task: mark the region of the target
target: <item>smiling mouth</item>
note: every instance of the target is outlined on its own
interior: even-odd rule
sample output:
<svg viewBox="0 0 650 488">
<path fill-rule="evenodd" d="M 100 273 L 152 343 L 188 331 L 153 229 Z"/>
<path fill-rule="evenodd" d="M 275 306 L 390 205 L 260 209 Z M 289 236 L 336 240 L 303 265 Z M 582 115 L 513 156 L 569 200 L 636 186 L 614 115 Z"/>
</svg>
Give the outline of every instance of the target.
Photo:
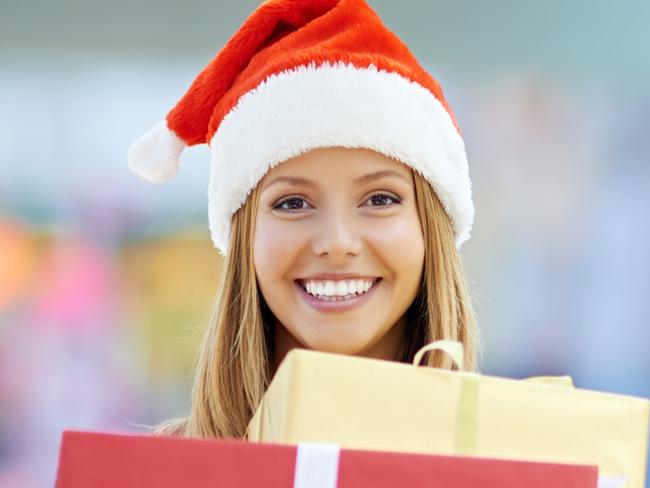
<svg viewBox="0 0 650 488">
<path fill-rule="evenodd" d="M 382 278 L 373 278 L 375 279 L 336 280 L 295 280 L 298 284 L 307 294 L 316 299 L 328 302 L 347 301 L 363 296 L 378 285 Z"/>
</svg>

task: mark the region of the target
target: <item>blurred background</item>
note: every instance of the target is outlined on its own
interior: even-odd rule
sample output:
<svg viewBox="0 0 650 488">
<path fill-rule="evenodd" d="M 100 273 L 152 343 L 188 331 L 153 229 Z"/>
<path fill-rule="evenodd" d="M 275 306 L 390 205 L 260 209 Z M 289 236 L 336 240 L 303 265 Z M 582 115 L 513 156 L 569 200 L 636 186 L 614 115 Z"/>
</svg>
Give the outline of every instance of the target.
<svg viewBox="0 0 650 488">
<path fill-rule="evenodd" d="M 90 1 L 0 0 L 0 486 L 26 487 L 52 486 L 63 428 L 130 431 L 188 412 L 193 359 L 215 295 L 221 260 L 209 237 L 207 219 L 208 148 L 204 146 L 186 150 L 178 176 L 163 185 L 149 185 L 127 170 L 127 145 L 165 116 L 198 73 L 259 3 L 255 1 Z M 646 0 L 511 2 L 369 0 L 371 4 L 442 85 L 465 137 L 477 211 L 473 237 L 461 248 L 485 343 L 483 373 L 517 378 L 540 374 L 570 374 L 578 387 L 650 397 L 650 3 Z"/>
</svg>

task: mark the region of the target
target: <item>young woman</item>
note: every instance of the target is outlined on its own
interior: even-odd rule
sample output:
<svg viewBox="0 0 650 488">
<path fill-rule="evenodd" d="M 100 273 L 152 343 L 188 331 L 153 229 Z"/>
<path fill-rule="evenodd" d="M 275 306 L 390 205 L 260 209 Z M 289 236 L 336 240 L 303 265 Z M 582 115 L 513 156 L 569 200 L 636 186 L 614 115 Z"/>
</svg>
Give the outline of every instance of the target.
<svg viewBox="0 0 650 488">
<path fill-rule="evenodd" d="M 179 154 L 186 145 L 209 142 L 212 154 L 209 196 L 209 214 L 212 239 L 225 258 L 217 300 L 197 361 L 190 415 L 158 425 L 157 434 L 241 438 L 275 371 L 287 352 L 296 347 L 396 361 L 411 361 L 417 349 L 437 339 L 453 339 L 464 343 L 466 370 L 477 368 L 478 334 L 457 248 L 468 238 L 473 219 L 470 182 L 462 137 L 438 83 L 422 69 L 405 45 L 385 27 L 374 11 L 362 0 L 270 0 L 258 8 L 195 81 L 185 96 L 161 123 L 137 141 L 129 150 L 129 167 L 153 183 L 167 180 L 177 170 Z M 444 354 L 428 354 L 428 366 L 453 368 Z"/>
</svg>

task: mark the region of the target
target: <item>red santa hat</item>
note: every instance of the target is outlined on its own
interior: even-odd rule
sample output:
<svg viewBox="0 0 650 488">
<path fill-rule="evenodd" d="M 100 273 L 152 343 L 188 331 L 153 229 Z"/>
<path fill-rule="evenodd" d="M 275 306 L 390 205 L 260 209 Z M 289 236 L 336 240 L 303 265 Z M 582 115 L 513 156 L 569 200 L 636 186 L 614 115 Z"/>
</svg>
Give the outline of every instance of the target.
<svg viewBox="0 0 650 488">
<path fill-rule="evenodd" d="M 211 149 L 209 192 L 209 226 L 214 245 L 225 255 L 227 251 L 232 216 L 269 169 L 286 160 L 316 148 L 336 146 L 371 149 L 402 162 L 417 171 L 431 184 L 452 222 L 458 247 L 469 238 L 474 212 L 464 143 L 452 112 L 437 81 L 423 69 L 405 44 L 386 27 L 364 0 L 268 0 L 258 7 L 195 80 L 187 92 L 162 122 L 138 139 L 128 150 L 128 167 L 147 181 L 159 183 L 171 178 L 177 171 L 180 155 L 185 146 L 207 143 Z"/>
</svg>

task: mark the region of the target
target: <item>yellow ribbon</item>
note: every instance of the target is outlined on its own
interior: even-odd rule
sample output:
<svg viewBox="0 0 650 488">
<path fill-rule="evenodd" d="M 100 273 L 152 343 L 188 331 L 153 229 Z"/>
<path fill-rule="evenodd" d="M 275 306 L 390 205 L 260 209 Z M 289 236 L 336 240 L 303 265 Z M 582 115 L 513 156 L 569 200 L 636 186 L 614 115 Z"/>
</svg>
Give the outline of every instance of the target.
<svg viewBox="0 0 650 488">
<path fill-rule="evenodd" d="M 534 377 L 530 377 L 522 380 L 528 382 L 532 382 L 540 384 L 544 384 L 550 386 L 554 386 L 567 387 L 572 388 L 574 385 L 571 376 L 536 376 Z"/>
<path fill-rule="evenodd" d="M 459 377 L 461 382 L 457 406 L 457 412 L 454 445 L 454 454 L 471 455 L 476 454 L 477 438 L 477 419 L 479 388 L 479 374 L 466 373 Z M 457 366 L 460 371 L 464 371 L 464 351 L 462 343 L 452 340 L 438 340 L 424 346 L 414 356 L 413 364 L 418 367 L 426 351 L 440 350 L 448 354 Z"/>
<path fill-rule="evenodd" d="M 462 373 L 459 377 L 460 381 L 460 390 L 458 399 L 454 445 L 454 453 L 462 455 L 475 455 L 477 450 L 478 415 L 479 381 L 481 375 L 477 373 L 465 372 L 463 367 L 464 351 L 462 343 L 452 340 L 438 340 L 424 346 L 414 355 L 413 366 L 419 366 L 424 354 L 429 351 L 440 350 L 448 354 Z M 524 381 L 537 383 L 555 387 L 573 387 L 571 376 L 538 376 L 525 379 Z"/>
<path fill-rule="evenodd" d="M 462 343 L 454 340 L 437 340 L 426 345 L 417 351 L 412 362 L 415 366 L 419 366 L 423 356 L 426 352 L 434 350 L 441 350 L 447 353 L 461 371 L 464 369 L 464 351 Z"/>
</svg>

